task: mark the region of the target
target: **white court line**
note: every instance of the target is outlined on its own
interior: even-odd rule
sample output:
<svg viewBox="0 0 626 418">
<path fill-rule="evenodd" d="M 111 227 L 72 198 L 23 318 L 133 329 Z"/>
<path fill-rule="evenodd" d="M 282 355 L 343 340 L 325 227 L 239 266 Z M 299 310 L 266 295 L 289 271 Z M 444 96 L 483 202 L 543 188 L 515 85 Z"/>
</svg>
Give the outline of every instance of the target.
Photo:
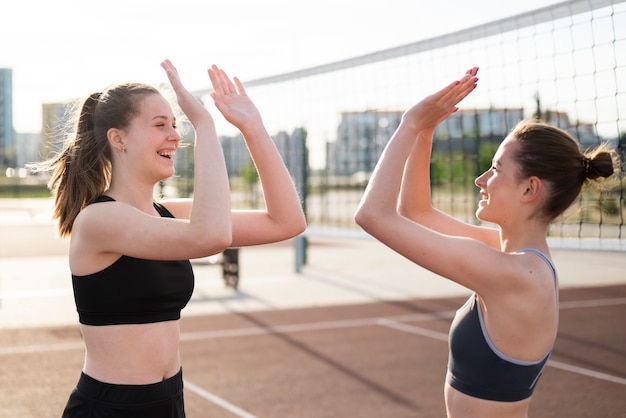
<svg viewBox="0 0 626 418">
<path fill-rule="evenodd" d="M 380 317 L 355 319 L 305 323 L 263 327 L 254 327 L 186 333 L 182 333 L 180 337 L 180 341 L 197 341 L 227 338 L 243 337 L 281 333 L 285 334 L 290 333 L 321 330 L 351 328 L 377 325 Z M 33 353 L 41 353 L 66 350 L 83 349 L 84 347 L 83 342 L 72 342 L 70 343 L 61 343 L 45 345 L 43 344 L 37 345 L 9 347 L 0 347 L 0 355 L 24 354 Z M 444 318 L 451 318 L 454 312 L 443 312 L 441 313 L 418 314 L 400 315 L 387 318 L 390 320 L 403 321 L 423 321 Z"/>
<path fill-rule="evenodd" d="M 181 341 L 192 341 L 260 335 L 266 335 L 276 333 L 292 333 L 319 330 L 348 328 L 375 325 L 384 326 L 390 328 L 447 342 L 448 335 L 446 334 L 402 323 L 449 317 L 453 316 L 452 312 L 442 312 L 438 313 L 405 315 L 382 318 L 381 317 L 308 323 L 284 325 L 272 327 L 260 327 L 212 331 L 181 334 Z M 82 343 L 65 343 L 61 344 L 40 345 L 0 348 L 0 355 L 7 355 L 25 353 L 47 352 L 64 350 L 83 349 Z M 626 384 L 626 379 L 563 363 L 550 360 L 548 365 L 575 373 L 615 383 Z M 587 308 L 601 306 L 609 306 L 626 304 L 626 298 L 614 298 L 610 299 L 585 300 L 565 302 L 560 305 L 561 309 Z"/>
<path fill-rule="evenodd" d="M 304 323 L 262 327 L 245 328 L 199 332 L 187 333 L 181 335 L 181 341 L 194 341 L 212 339 L 239 337 L 280 333 L 284 334 L 320 330 L 351 328 L 376 325 L 380 319 L 379 317 L 368 318 Z M 402 315 L 389 317 L 390 320 L 403 321 L 423 321 L 451 317 L 453 313 L 449 312 L 444 313 L 422 314 Z"/>
<path fill-rule="evenodd" d="M 448 334 L 435 331 L 424 328 L 414 326 L 384 318 L 379 318 L 376 323 L 383 326 L 401 331 L 410 333 L 438 340 L 448 342 Z"/>
<path fill-rule="evenodd" d="M 549 366 L 574 373 L 576 373 L 619 384 L 626 385 L 626 379 L 619 377 L 575 366 L 564 363 L 554 360 L 549 360 L 547 364 Z"/>
<path fill-rule="evenodd" d="M 610 298 L 608 299 L 603 299 L 585 300 L 573 301 L 559 302 L 559 308 L 562 309 L 590 308 L 596 307 L 611 306 L 622 305 L 626 304 L 626 298 Z"/>
<path fill-rule="evenodd" d="M 256 416 L 234 405 L 220 397 L 212 393 L 207 391 L 200 387 L 184 379 L 184 388 L 189 390 L 199 396 L 217 405 L 239 417 L 244 418 L 257 418 Z"/>
<path fill-rule="evenodd" d="M 568 364 L 554 360 L 549 360 L 547 365 L 556 368 L 578 374 L 618 384 L 626 385 L 626 379 L 619 377 Z M 448 335 L 446 334 L 419 327 L 397 322 L 387 319 L 382 318 L 378 321 L 379 325 L 405 332 L 448 342 Z"/>
</svg>

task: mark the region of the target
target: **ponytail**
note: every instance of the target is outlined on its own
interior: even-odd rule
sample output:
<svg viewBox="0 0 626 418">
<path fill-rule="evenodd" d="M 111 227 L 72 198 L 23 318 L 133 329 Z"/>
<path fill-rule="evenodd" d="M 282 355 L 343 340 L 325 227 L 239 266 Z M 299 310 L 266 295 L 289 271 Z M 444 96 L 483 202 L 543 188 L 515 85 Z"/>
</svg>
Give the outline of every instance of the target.
<svg viewBox="0 0 626 418">
<path fill-rule="evenodd" d="M 110 179 L 111 168 L 110 161 L 110 152 L 105 138 L 105 143 L 97 143 L 94 127 L 94 115 L 102 93 L 92 93 L 84 102 L 76 113 L 73 133 L 68 136 L 61 151 L 53 158 L 32 166 L 38 171 L 52 171 L 48 186 L 53 194 L 55 200 L 53 218 L 58 220 L 58 232 L 62 238 L 70 235 L 74 221 L 79 212 L 107 189 Z"/>
</svg>

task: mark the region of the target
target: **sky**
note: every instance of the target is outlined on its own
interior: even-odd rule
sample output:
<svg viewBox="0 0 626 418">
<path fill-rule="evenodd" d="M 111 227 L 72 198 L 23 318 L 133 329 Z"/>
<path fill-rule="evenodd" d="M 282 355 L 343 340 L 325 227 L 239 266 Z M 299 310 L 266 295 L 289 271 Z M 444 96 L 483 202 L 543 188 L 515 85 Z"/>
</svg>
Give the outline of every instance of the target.
<svg viewBox="0 0 626 418">
<path fill-rule="evenodd" d="M 176 65 L 184 83 L 191 90 L 199 90 L 211 86 L 205 69 L 216 64 L 245 81 L 328 63 L 429 38 L 557 3 L 552 0 L 529 0 L 507 3 L 506 7 L 492 0 L 457 0 L 435 1 L 411 0 L 221 0 L 109 0 L 103 3 L 80 0 L 8 0 L 3 7 L 3 23 L 0 27 L 0 67 L 13 69 L 13 124 L 17 133 L 38 132 L 41 128 L 41 103 L 61 102 L 84 96 L 116 83 L 135 81 L 156 85 L 168 81 L 158 63 L 167 57 Z"/>
</svg>

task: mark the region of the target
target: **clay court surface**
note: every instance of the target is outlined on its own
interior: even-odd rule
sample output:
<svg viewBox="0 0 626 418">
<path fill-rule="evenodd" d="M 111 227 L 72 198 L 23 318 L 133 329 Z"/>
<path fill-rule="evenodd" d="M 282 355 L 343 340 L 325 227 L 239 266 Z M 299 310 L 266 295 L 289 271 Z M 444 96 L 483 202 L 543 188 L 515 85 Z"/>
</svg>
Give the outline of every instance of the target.
<svg viewBox="0 0 626 418">
<path fill-rule="evenodd" d="M 359 418 L 444 417 L 443 385 L 447 359 L 447 332 L 454 312 L 468 298 L 468 291 L 421 269 L 372 240 L 312 240 L 305 269 L 297 275 L 294 271 L 294 251 L 290 243 L 241 250 L 241 281 L 239 291 L 224 287 L 218 267 L 196 263 L 196 290 L 181 319 L 181 344 L 187 416 L 191 418 L 231 417 L 260 418 Z M 552 417 L 626 418 L 626 252 L 556 250 L 551 253 L 559 271 L 561 290 L 561 325 L 554 353 L 537 387 L 531 408 L 531 418 Z M 0 257 L 0 418 L 36 418 L 59 417 L 69 394 L 78 379 L 83 359 L 83 347 L 77 327 L 66 256 L 63 249 L 44 257 Z"/>
<path fill-rule="evenodd" d="M 465 298 L 435 298 L 295 309 L 267 310 L 191 317 L 182 319 L 182 351 L 188 417 L 445 417 L 442 391 L 447 355 L 446 335 L 453 312 Z M 560 332 L 553 356 L 537 388 L 531 411 L 532 417 L 626 417 L 626 333 L 623 328 L 626 315 L 626 285 L 562 291 Z M 76 326 L 0 330 L 0 368 L 3 377 L 0 384 L 1 418 L 58 417 L 78 376 L 83 358 L 82 344 Z"/>
</svg>

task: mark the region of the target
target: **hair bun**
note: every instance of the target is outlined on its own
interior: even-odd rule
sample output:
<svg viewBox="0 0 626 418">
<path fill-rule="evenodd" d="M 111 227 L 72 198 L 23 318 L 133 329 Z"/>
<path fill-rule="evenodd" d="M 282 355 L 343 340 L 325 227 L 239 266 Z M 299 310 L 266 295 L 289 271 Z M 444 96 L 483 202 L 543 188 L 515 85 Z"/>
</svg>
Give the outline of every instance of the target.
<svg viewBox="0 0 626 418">
<path fill-rule="evenodd" d="M 600 177 L 610 177 L 614 172 L 614 168 L 613 159 L 611 153 L 607 151 L 600 151 L 589 156 L 583 156 L 583 163 L 586 178 L 593 180 Z"/>
</svg>

